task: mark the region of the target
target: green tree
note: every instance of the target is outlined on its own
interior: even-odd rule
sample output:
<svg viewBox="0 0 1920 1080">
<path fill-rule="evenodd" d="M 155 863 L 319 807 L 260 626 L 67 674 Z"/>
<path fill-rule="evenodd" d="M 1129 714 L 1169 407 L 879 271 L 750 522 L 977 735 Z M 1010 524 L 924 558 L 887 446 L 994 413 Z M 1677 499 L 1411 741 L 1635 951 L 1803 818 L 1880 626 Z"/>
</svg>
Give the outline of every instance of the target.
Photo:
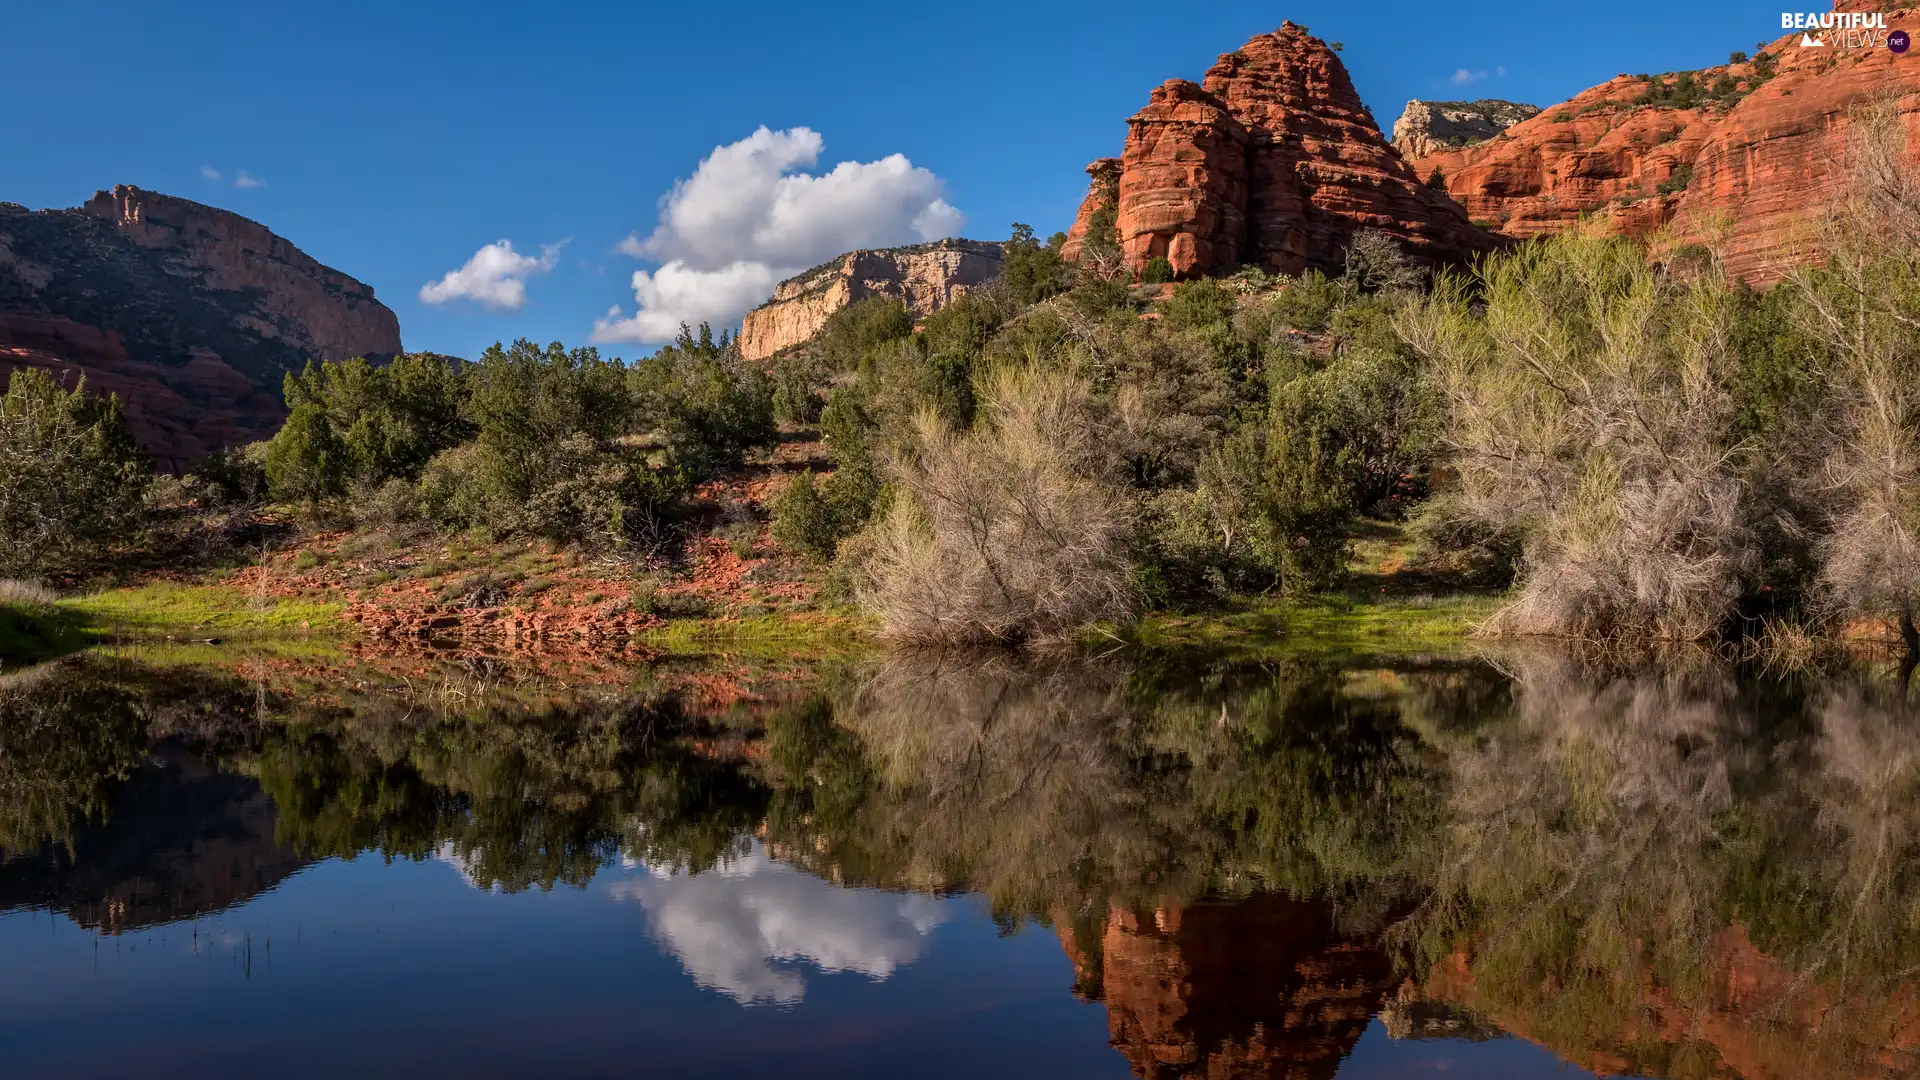
<svg viewBox="0 0 1920 1080">
<path fill-rule="evenodd" d="M 130 537 L 138 528 L 150 469 L 125 429 L 118 399 L 87 396 L 83 379 L 67 390 L 46 372 L 20 368 L 12 373 L 0 402 L 0 576 L 46 575 L 77 569 L 103 546 Z"/>
<path fill-rule="evenodd" d="M 1010 240 L 1004 245 L 1002 268 L 999 278 L 1011 301 L 1018 307 L 1026 307 L 1051 297 L 1064 290 L 1068 284 L 1066 268 L 1060 255 L 1060 245 L 1052 242 L 1043 245 L 1036 239 L 1031 227 L 1022 223 L 1014 223 Z M 1056 236 L 1060 243 L 1064 244 L 1064 236 Z"/>
<path fill-rule="evenodd" d="M 762 370 L 739 362 L 737 351 L 729 348 L 724 336 L 716 342 L 708 325 L 702 324 L 698 338 L 684 326 L 676 343 L 637 363 L 630 371 L 628 381 L 641 428 L 660 431 L 676 461 L 698 477 L 740 467 L 749 448 L 774 445 L 778 434 L 774 419 L 774 384 Z"/>
</svg>

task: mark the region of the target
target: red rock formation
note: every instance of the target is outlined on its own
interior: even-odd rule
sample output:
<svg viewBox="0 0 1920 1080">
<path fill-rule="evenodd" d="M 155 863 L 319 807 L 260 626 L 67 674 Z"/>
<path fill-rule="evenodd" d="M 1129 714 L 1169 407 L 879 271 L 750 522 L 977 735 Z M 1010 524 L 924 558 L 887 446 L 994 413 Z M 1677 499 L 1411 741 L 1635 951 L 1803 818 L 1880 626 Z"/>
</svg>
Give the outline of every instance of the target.
<svg viewBox="0 0 1920 1080">
<path fill-rule="evenodd" d="M 1118 181 L 1118 224 L 1122 252 L 1135 268 L 1156 257 L 1165 257 L 1181 276 L 1239 265 L 1247 230 L 1248 180 L 1248 133 L 1219 100 L 1191 82 L 1174 79 L 1153 90 L 1148 106 L 1131 118 Z"/>
<path fill-rule="evenodd" d="M 154 457 L 157 468 L 178 472 L 216 448 L 269 437 L 286 416 L 279 395 L 259 387 L 212 352 L 197 351 L 181 366 L 135 361 L 127 355 L 119 335 L 51 316 L 0 315 L 0 376 L 14 369 L 33 368 L 47 371 L 68 387 L 83 377 L 88 392 L 119 397 L 130 435 Z"/>
<path fill-rule="evenodd" d="M 1150 913 L 1115 910 L 1109 915 L 1097 958 L 1066 931 L 1062 943 L 1075 965 L 1078 987 L 1096 987 L 1108 1010 L 1111 1041 L 1144 1080 L 1180 1077 L 1331 1079 L 1387 996 L 1393 982 L 1391 961 L 1379 951 L 1336 932 L 1330 905 L 1268 895 L 1234 902 L 1162 908 Z"/>
<path fill-rule="evenodd" d="M 1844 164 L 1849 108 L 1876 97 L 1891 97 L 1912 128 L 1920 108 L 1920 61 L 1882 48 L 1801 48 L 1797 32 L 1767 46 L 1777 73 L 1769 79 L 1753 62 L 1706 69 L 1695 80 L 1710 85 L 1726 77 L 1734 92 L 1696 109 L 1634 104 L 1649 88 L 1647 81 L 1623 74 L 1476 146 L 1429 155 L 1413 163 L 1420 176 L 1439 168 L 1452 195 L 1466 205 L 1470 217 L 1511 236 L 1524 237 L 1558 232 L 1586 217 L 1608 231 L 1640 236 L 1670 223 L 1681 240 L 1719 242 L 1731 271 L 1749 282 L 1766 283 L 1818 252 L 1812 231 L 1826 208 L 1820 193 L 1830 191 Z M 1920 13 L 1899 9 L 1886 13 L 1887 27 L 1920 35 Z M 1879 11 L 1879 5 L 1842 2 L 1837 10 Z"/>
<path fill-rule="evenodd" d="M 1224 271 L 1244 262 L 1291 274 L 1309 267 L 1338 270 L 1342 252 L 1354 233 L 1367 226 L 1398 234 L 1413 255 L 1428 261 L 1454 260 L 1493 247 L 1495 239 L 1473 226 L 1460 206 L 1422 184 L 1404 160 L 1388 144 L 1356 93 L 1343 64 L 1327 45 L 1290 22 L 1219 58 L 1201 86 L 1175 79 L 1155 89 L 1147 107 L 1130 119 L 1114 207 L 1119 244 L 1135 271 L 1153 257 L 1166 257 L 1180 277 Z M 1089 167 L 1097 179 L 1069 234 L 1068 258 L 1081 256 L 1092 217 L 1103 207 L 1102 160 Z"/>
<path fill-rule="evenodd" d="M 402 349 L 397 320 L 366 285 L 322 265 L 264 227 L 236 214 L 122 185 L 98 194 L 80 209 L 38 211 L 0 202 L 0 377 L 14 367 L 38 367 L 86 376 L 89 390 L 120 395 L 136 440 L 164 466 L 176 469 L 220 445 L 269 436 L 285 415 L 279 392 L 284 375 L 312 359 L 391 358 Z"/>
</svg>

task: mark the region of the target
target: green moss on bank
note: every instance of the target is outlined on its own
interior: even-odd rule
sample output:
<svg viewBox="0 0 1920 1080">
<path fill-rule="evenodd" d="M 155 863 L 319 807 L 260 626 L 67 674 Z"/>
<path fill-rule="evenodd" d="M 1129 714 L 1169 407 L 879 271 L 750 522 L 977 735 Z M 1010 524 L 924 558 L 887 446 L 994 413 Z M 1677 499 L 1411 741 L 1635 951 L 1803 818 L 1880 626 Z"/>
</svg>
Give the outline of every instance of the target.
<svg viewBox="0 0 1920 1080">
<path fill-rule="evenodd" d="M 0 606 L 0 662 L 17 662 L 50 658 L 104 642 L 181 639 L 261 639 L 297 636 L 345 636 L 353 631 L 343 618 L 344 604 L 306 600 L 262 600 L 231 586 L 158 583 L 113 589 L 57 601 L 29 610 Z"/>
<path fill-rule="evenodd" d="M 1295 602 L 1240 602 L 1214 612 L 1195 614 L 1155 613 L 1117 637 L 1147 649 L 1211 649 L 1234 652 L 1313 652 L 1382 655 L 1465 653 L 1474 628 L 1499 608 L 1500 597 L 1489 594 L 1458 594 L 1433 597 L 1385 597 L 1323 596 Z"/>
<path fill-rule="evenodd" d="M 93 633 L 106 635 L 235 637 L 319 633 L 345 634 L 351 630 L 343 619 L 345 604 L 310 600 L 261 600 L 235 587 L 219 585 L 194 585 L 165 582 L 105 591 L 58 602 L 58 607 L 82 618 Z"/>
</svg>

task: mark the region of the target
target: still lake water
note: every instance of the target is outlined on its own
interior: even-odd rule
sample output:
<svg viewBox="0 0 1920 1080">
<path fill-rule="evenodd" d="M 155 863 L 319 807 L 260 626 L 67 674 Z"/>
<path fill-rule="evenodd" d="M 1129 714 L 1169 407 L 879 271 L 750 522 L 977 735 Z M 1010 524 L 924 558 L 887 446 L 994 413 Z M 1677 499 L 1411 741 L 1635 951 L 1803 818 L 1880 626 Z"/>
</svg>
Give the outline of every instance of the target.
<svg viewBox="0 0 1920 1080">
<path fill-rule="evenodd" d="M 1209 1077 L 1902 1077 L 1920 1072 L 1920 719 L 1885 671 L 1780 679 L 1700 661 L 1611 669 L 1550 653 L 1459 660 L 1107 658 L 1028 663 L 926 659 L 768 667 L 713 657 L 624 668 L 429 657 L 318 660 L 208 653 L 79 658 L 0 678 L 0 1077 L 801 1076 Z"/>
</svg>

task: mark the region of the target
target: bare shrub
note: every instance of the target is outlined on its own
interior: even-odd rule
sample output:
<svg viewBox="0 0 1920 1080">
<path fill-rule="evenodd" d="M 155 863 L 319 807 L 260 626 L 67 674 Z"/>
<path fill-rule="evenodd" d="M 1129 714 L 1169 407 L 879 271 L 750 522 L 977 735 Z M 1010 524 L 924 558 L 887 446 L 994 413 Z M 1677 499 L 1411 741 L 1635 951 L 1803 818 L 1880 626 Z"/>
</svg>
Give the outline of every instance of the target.
<svg viewBox="0 0 1920 1080">
<path fill-rule="evenodd" d="M 1632 242 L 1570 234 L 1487 260 L 1476 282 L 1446 276 L 1424 303 L 1406 305 L 1396 322 L 1404 338 L 1431 361 L 1449 413 L 1446 437 L 1460 475 L 1459 507 L 1496 528 L 1513 528 L 1523 540 L 1522 574 L 1516 599 L 1488 625 L 1496 633 L 1695 640 L 1714 633 L 1727 618 L 1756 559 L 1726 383 L 1733 356 L 1729 336 L 1732 294 L 1717 267 L 1685 278 L 1657 273 Z"/>
<path fill-rule="evenodd" d="M 1920 173 L 1909 158 L 1907 125 L 1891 102 L 1878 102 L 1854 110 L 1847 156 L 1847 186 L 1820 238 L 1830 255 L 1826 266 L 1802 270 L 1788 279 L 1800 302 L 1794 308 L 1804 330 L 1830 350 L 1832 367 L 1828 383 L 1832 420 L 1821 485 L 1830 516 L 1820 547 L 1822 584 L 1832 615 L 1882 615 L 1897 619 L 1910 651 L 1920 650 L 1915 608 L 1920 600 Z"/>
<path fill-rule="evenodd" d="M 985 423 L 969 433 L 954 433 L 927 413 L 918 418 L 918 455 L 895 464 L 899 495 L 870 533 L 862 598 L 879 616 L 885 635 L 900 642 L 1002 644 L 1063 639 L 1091 620 L 1123 618 L 1132 610 L 1128 550 L 1136 514 L 1131 501 L 1115 480 L 1117 466 L 1085 383 L 1063 372 L 1028 367 L 1000 369 L 984 379 Z"/>
</svg>

